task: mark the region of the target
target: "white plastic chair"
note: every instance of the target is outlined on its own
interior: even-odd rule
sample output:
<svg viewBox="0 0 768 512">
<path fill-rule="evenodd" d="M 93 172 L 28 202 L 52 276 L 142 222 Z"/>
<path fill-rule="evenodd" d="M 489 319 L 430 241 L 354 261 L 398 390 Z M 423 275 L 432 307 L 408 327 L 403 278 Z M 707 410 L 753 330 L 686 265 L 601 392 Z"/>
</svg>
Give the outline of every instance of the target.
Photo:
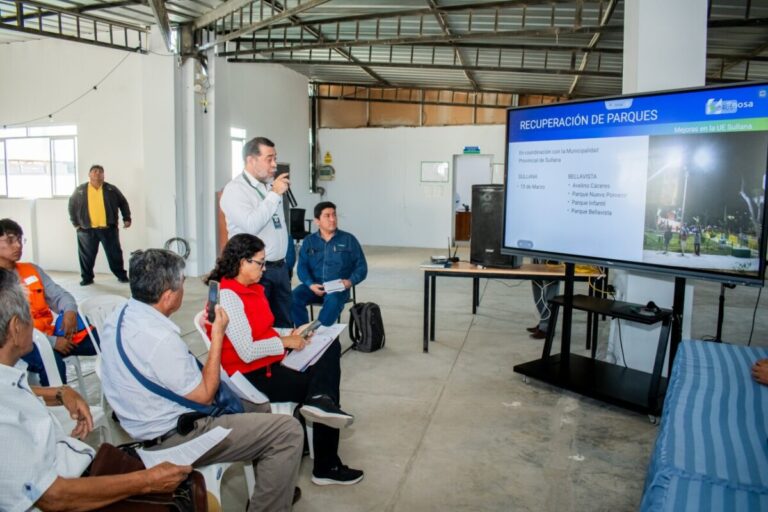
<svg viewBox="0 0 768 512">
<path fill-rule="evenodd" d="M 293 416 L 298 403 L 294 402 L 270 402 L 270 406 L 272 414 L 283 414 Z M 203 320 L 205 312 L 202 311 L 194 316 L 194 323 L 203 340 L 207 348 L 210 350 L 210 340 L 205 329 Z M 314 460 L 314 449 L 312 441 L 313 428 L 311 422 L 306 422 L 307 439 L 310 452 L 310 458 Z M 251 385 L 254 390 L 258 389 Z"/>
<path fill-rule="evenodd" d="M 89 401 L 87 390 L 79 356 L 72 355 L 66 357 L 63 359 L 66 366 L 70 366 L 74 368 L 76 374 L 77 380 L 77 387 L 80 394 L 84 397 L 86 401 Z"/>
<path fill-rule="evenodd" d="M 39 350 L 44 367 L 48 377 L 50 387 L 61 387 L 63 384 L 59 375 L 53 350 L 47 337 L 41 332 L 36 329 L 33 332 L 33 341 Z M 111 442 L 111 433 L 106 415 L 103 407 L 95 406 L 91 406 L 90 409 L 94 424 L 94 428 L 99 430 L 102 442 Z M 68 411 L 62 406 L 50 407 L 51 412 L 54 414 L 61 424 L 65 432 L 70 433 L 77 423 L 71 418 Z"/>
<path fill-rule="evenodd" d="M 127 302 L 126 298 L 118 295 L 110 294 L 106 294 L 88 298 L 82 301 L 78 307 L 78 315 L 85 326 L 89 323 L 96 328 L 98 332 L 102 333 L 104 323 L 114 310 L 118 309 Z M 88 331 L 88 335 L 97 354 L 96 372 L 101 384 L 100 365 L 100 349 L 91 331 Z M 99 403 L 100 407 L 105 408 L 106 406 L 103 391 L 100 390 Z"/>
</svg>

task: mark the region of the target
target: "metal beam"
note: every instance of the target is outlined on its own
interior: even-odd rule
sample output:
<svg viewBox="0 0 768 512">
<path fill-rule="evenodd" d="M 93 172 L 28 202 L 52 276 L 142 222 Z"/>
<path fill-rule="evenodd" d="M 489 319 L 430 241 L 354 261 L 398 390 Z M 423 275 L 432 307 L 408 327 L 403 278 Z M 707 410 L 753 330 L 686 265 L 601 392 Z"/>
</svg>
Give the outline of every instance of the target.
<svg viewBox="0 0 768 512">
<path fill-rule="evenodd" d="M 311 20 L 300 20 L 294 23 L 274 24 L 273 29 L 280 29 L 308 25 L 321 25 L 372 20 L 380 20 L 392 18 L 414 17 L 432 15 L 433 9 L 428 7 L 421 8 L 383 11 L 374 13 L 319 18 Z M 560 4 L 572 4 L 572 0 L 532 0 L 528 1 L 512 0 L 481 2 L 473 2 L 451 5 L 440 5 L 438 12 L 449 14 L 471 10 L 477 11 L 500 8 L 521 8 L 542 5 L 550 6 Z"/>
<path fill-rule="evenodd" d="M 77 42 L 121 50 L 147 52 L 148 30 L 142 27 L 52 6 L 32 0 L 17 0 L 7 5 L 16 11 L 14 16 L 7 16 L 0 19 L 0 29 L 8 30 Z M 137 45 L 129 45 L 129 37 L 134 37 L 137 41 Z M 28 17 L 24 13 L 35 13 L 33 17 Z M 122 37 L 123 43 L 118 42 Z"/>
<path fill-rule="evenodd" d="M 302 26 L 300 31 L 306 32 L 319 41 L 325 39 L 321 29 L 308 26 Z M 368 67 L 364 66 L 360 66 L 363 71 L 377 81 L 377 83 L 384 85 L 391 85 L 389 82 Z M 334 51 L 339 55 L 355 63 L 359 63 L 358 59 L 353 56 L 351 52 L 344 49 L 335 49 Z M 284 8 L 280 3 L 275 0 L 266 0 L 270 5 L 279 10 L 283 10 Z M 299 20 L 298 16 L 292 16 L 288 19 L 291 21 L 295 21 Z"/>
<path fill-rule="evenodd" d="M 330 0 L 310 0 L 305 3 L 283 11 L 269 18 L 264 19 L 223 35 L 218 36 L 215 40 L 198 46 L 199 51 L 203 51 L 215 47 L 215 46 L 267 27 L 277 22 L 318 6 L 328 2 Z"/>
<path fill-rule="evenodd" d="M 228 0 L 210 11 L 202 15 L 193 21 L 192 25 L 195 30 L 206 27 L 215 21 L 231 14 L 258 0 Z"/>
<path fill-rule="evenodd" d="M 165 0 L 147 0 L 152 10 L 153 15 L 163 37 L 164 41 L 169 52 L 173 53 L 174 49 L 172 40 L 171 29 L 167 11 L 165 5 Z"/>
<path fill-rule="evenodd" d="M 610 1 L 600 21 L 600 27 L 605 27 L 609 22 L 614 12 L 617 5 L 617 0 L 610 0 Z M 592 49 L 596 47 L 603 33 L 595 33 L 592 37 L 588 45 L 588 49 Z M 569 97 L 573 94 L 579 82 L 580 76 L 575 76 L 569 88 L 567 95 Z M 586 67 L 591 53 L 585 53 L 582 57 L 579 67 L 580 70 L 584 70 Z"/>
<path fill-rule="evenodd" d="M 551 96 L 555 98 L 562 98 L 562 91 L 558 91 L 554 92 L 538 90 L 534 91 L 524 90 L 514 90 L 486 88 L 480 91 L 475 91 L 465 88 L 441 88 L 427 87 L 416 85 L 411 86 L 407 85 L 399 85 L 395 88 L 402 89 L 411 89 L 425 91 L 443 91 L 472 94 L 477 93 L 508 94 L 531 94 L 539 96 Z M 392 89 L 390 88 L 384 88 L 368 83 L 346 82 L 348 83 L 334 82 L 313 81 L 313 85 L 317 87 L 328 85 L 333 86 L 355 86 L 363 88 L 376 89 L 376 88 L 385 89 Z M 333 97 L 328 97 L 320 96 L 324 99 L 333 99 Z M 371 99 L 371 101 L 381 101 L 378 99 Z"/>
<path fill-rule="evenodd" d="M 438 11 L 438 5 L 437 0 L 427 0 L 432 12 L 445 35 L 452 36 L 452 34 L 445 14 Z M 454 46 L 453 49 L 462 67 L 464 67 L 464 74 L 474 90 L 478 90 L 479 88 L 476 80 L 470 71 L 466 69 L 466 63 L 461 50 Z"/>
<path fill-rule="evenodd" d="M 395 37 L 397 38 L 336 40 L 331 42 L 322 41 L 288 46 L 274 47 L 250 51 L 254 54 L 290 52 L 295 52 L 305 50 L 350 48 L 355 47 L 401 45 L 441 43 L 477 39 L 496 39 L 520 37 L 535 37 L 539 36 L 556 37 L 565 34 L 590 34 L 621 31 L 623 27 L 560 27 L 499 31 L 494 32 L 488 31 L 479 31 L 447 35 Z"/>
<path fill-rule="evenodd" d="M 725 72 L 746 61 L 748 63 L 753 60 L 756 61 L 761 61 L 765 62 L 768 58 L 768 57 L 759 57 L 759 55 L 768 49 L 768 42 L 764 42 L 755 48 L 746 55 L 742 56 L 736 56 L 729 58 L 723 58 L 721 66 L 717 73 L 710 74 L 707 78 L 718 78 L 722 79 Z M 748 80 L 748 76 L 744 76 L 744 80 Z"/>
<path fill-rule="evenodd" d="M 582 44 L 542 44 L 534 43 L 526 44 L 459 42 L 437 42 L 435 43 L 411 43 L 417 47 L 451 47 L 486 50 L 499 50 L 550 51 L 559 51 L 566 52 L 571 51 L 587 53 L 619 55 L 623 54 L 623 48 L 590 48 Z M 258 49 L 254 47 L 250 49 L 243 49 L 243 45 L 251 45 L 255 43 L 270 43 L 270 38 L 241 38 L 231 42 L 242 45 L 238 51 L 242 55 Z M 296 36 L 291 38 L 280 38 L 281 43 L 302 43 L 307 40 Z M 217 52 L 217 56 L 229 56 L 234 55 L 235 51 Z M 723 54 L 707 54 L 712 58 L 721 58 Z M 265 47 L 263 54 L 271 51 Z M 730 58 L 736 55 L 725 55 Z"/>
<path fill-rule="evenodd" d="M 71 13 L 76 14 L 97 10 L 103 10 L 113 8 L 123 7 L 131 5 L 141 5 L 143 0 L 122 0 L 120 1 L 98 4 L 85 5 L 61 10 Z M 0 23 L 8 22 L 16 20 L 17 16 L 10 16 L 6 17 L 0 17 Z M 30 13 L 23 16 L 25 20 L 39 17 L 39 13 Z M 56 15 L 56 13 L 51 11 L 42 14 L 43 17 L 48 17 Z"/>
<path fill-rule="evenodd" d="M 431 69 L 465 71 L 516 73 L 557 75 L 588 76 L 607 78 L 621 78 L 621 72 L 592 71 L 573 69 L 494 66 L 487 66 L 473 65 L 461 66 L 446 64 L 432 64 L 360 61 L 356 62 L 323 60 L 293 59 L 259 59 L 229 58 L 227 62 L 267 63 L 289 65 L 334 66 L 358 66 L 363 65 L 373 67 L 413 69 Z"/>
</svg>

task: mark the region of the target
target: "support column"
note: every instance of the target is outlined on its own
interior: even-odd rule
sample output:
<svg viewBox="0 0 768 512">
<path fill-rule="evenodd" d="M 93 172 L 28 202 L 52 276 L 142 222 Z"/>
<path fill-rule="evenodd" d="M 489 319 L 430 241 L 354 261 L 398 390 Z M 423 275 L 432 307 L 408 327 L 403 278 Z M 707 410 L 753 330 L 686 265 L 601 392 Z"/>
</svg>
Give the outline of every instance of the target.
<svg viewBox="0 0 768 512">
<path fill-rule="evenodd" d="M 623 94 L 701 86 L 705 83 L 708 0 L 680 0 L 672 2 L 661 0 L 626 0 L 624 16 L 624 49 Z M 606 358 L 621 364 L 623 355 L 629 367 L 648 372 L 652 370 L 660 327 L 651 328 L 622 322 L 620 334 L 614 319 Z M 671 308 L 674 294 L 674 277 L 661 278 L 657 276 L 619 270 L 612 273 L 618 300 L 645 304 L 651 299 L 661 307 Z M 683 339 L 690 337 L 693 286 L 687 285 L 685 295 L 685 306 L 683 318 Z"/>
</svg>

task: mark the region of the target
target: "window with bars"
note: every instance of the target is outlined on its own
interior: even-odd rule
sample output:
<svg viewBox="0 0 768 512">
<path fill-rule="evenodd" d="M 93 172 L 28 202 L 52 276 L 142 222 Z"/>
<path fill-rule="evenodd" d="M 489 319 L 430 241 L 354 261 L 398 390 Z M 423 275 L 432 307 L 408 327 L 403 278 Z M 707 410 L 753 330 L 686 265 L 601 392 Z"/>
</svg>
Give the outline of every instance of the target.
<svg viewBox="0 0 768 512">
<path fill-rule="evenodd" d="M 0 197 L 17 198 L 45 198 L 70 196 L 77 184 L 77 127 L 72 125 L 50 126 L 0 129 Z"/>
</svg>

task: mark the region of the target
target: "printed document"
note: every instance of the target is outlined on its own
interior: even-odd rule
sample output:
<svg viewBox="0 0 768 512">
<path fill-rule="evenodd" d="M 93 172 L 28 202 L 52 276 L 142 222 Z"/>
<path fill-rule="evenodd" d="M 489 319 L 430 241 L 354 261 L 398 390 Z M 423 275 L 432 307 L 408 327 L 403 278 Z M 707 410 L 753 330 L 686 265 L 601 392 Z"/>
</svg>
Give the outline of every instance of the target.
<svg viewBox="0 0 768 512">
<path fill-rule="evenodd" d="M 240 398 L 256 404 L 261 404 L 269 402 L 269 398 L 259 390 L 238 371 L 231 376 L 227 378 L 227 382 L 234 393 Z M 222 376 L 222 380 L 224 380 L 224 376 Z"/>
<path fill-rule="evenodd" d="M 346 288 L 343 283 L 341 279 L 337 279 L 335 280 L 327 281 L 323 283 L 323 288 L 326 293 L 334 293 L 344 291 Z"/>
<path fill-rule="evenodd" d="M 299 371 L 303 371 L 307 368 L 315 363 L 322 355 L 334 339 L 335 339 L 341 334 L 348 324 L 337 324 L 329 326 L 322 326 L 317 329 L 305 348 L 301 350 L 293 350 L 283 359 L 282 364 L 287 367 Z"/>
<path fill-rule="evenodd" d="M 179 465 L 191 465 L 204 454 L 227 437 L 232 430 L 218 426 L 208 432 L 188 442 L 170 448 L 151 451 L 140 449 L 135 450 L 147 469 L 166 461 Z"/>
</svg>

